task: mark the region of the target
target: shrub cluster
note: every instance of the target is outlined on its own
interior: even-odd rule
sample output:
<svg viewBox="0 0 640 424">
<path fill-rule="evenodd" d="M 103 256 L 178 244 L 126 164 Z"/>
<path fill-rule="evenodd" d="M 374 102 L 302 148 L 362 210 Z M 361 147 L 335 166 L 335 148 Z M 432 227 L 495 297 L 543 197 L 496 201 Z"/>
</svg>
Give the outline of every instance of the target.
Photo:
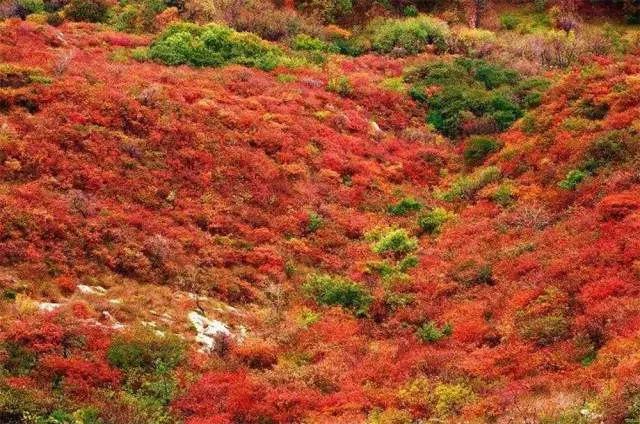
<svg viewBox="0 0 640 424">
<path fill-rule="evenodd" d="M 441 207 L 437 207 L 432 209 L 427 213 L 418 219 L 418 224 L 422 232 L 427 234 L 434 235 L 439 234 L 442 226 L 448 221 L 454 218 L 456 216 L 454 214 Z"/>
<path fill-rule="evenodd" d="M 473 198 L 478 191 L 490 183 L 498 180 L 501 176 L 501 172 L 496 166 L 489 166 L 491 167 L 481 168 L 469 175 L 462 175 L 453 182 L 448 190 L 436 193 L 437 197 L 443 200 L 451 202 L 458 200 L 469 200 Z"/>
<path fill-rule="evenodd" d="M 566 190 L 574 190 L 589 176 L 596 173 L 602 168 L 606 167 L 612 164 L 619 163 L 623 161 L 636 151 L 632 147 L 634 144 L 630 141 L 632 137 L 629 132 L 615 130 L 594 139 L 585 152 L 582 163 L 578 168 L 568 171 L 565 178 L 558 183 L 559 187 Z"/>
<path fill-rule="evenodd" d="M 367 312 L 372 301 L 372 297 L 366 289 L 352 281 L 345 278 L 323 274 L 309 276 L 302 287 L 303 292 L 308 296 L 313 298 L 318 304 L 332 306 L 341 306 L 352 311 L 357 315 L 365 315 Z"/>
<path fill-rule="evenodd" d="M 381 231 L 375 231 L 368 234 L 368 238 L 373 241 L 372 248 L 373 252 L 380 255 L 390 254 L 398 257 L 402 257 L 416 250 L 418 246 L 418 240 L 414 237 L 409 236 L 406 230 L 401 228 L 391 228 Z"/>
<path fill-rule="evenodd" d="M 123 370 L 128 371 L 136 369 L 148 372 L 156 371 L 159 366 L 161 366 L 171 369 L 178 365 L 182 361 L 185 348 L 184 342 L 176 336 L 161 336 L 156 334 L 150 330 L 139 330 L 131 334 L 123 335 L 114 338 L 107 352 L 107 358 L 110 364 Z"/>
<path fill-rule="evenodd" d="M 65 10 L 65 16 L 74 21 L 99 22 L 103 22 L 107 19 L 109 7 L 105 0 L 71 0 Z"/>
<path fill-rule="evenodd" d="M 493 270 L 491 264 L 484 262 L 479 262 L 475 260 L 467 260 L 455 265 L 455 266 L 451 274 L 452 279 L 466 286 L 485 285 L 493 285 L 495 282 L 493 275 Z"/>
<path fill-rule="evenodd" d="M 516 326 L 521 336 L 542 346 L 548 345 L 565 338 L 569 335 L 570 325 L 568 317 L 568 310 L 566 294 L 554 287 L 549 287 L 526 307 L 516 313 Z"/>
<path fill-rule="evenodd" d="M 344 19 L 350 16 L 353 10 L 354 5 L 352 0 L 304 0 L 298 4 L 298 8 L 308 14 L 320 17 L 325 23 L 333 23 Z"/>
<path fill-rule="evenodd" d="M 417 212 L 422 208 L 422 204 L 414 198 L 408 197 L 404 198 L 397 203 L 389 206 L 387 210 L 389 214 L 397 216 L 403 216 L 408 214 L 412 212 Z"/>
<path fill-rule="evenodd" d="M 122 0 L 111 10 L 110 23 L 119 31 L 140 33 L 147 32 L 153 32 L 156 28 L 156 15 L 162 12 L 167 6 L 165 0 Z"/>
<path fill-rule="evenodd" d="M 416 54 L 425 51 L 430 44 L 440 51 L 446 50 L 451 36 L 451 32 L 446 22 L 426 15 L 402 19 L 391 19 L 377 20 L 372 22 L 367 30 L 371 35 L 371 45 L 373 50 L 379 53 L 395 53 L 399 55 L 407 55 Z"/>
<path fill-rule="evenodd" d="M 446 136 L 457 137 L 461 135 L 490 133 L 507 130 L 518 118 L 523 116 L 525 110 L 539 105 L 541 94 L 548 86 L 548 82 L 540 79 L 524 79 L 515 71 L 502 66 L 477 59 L 461 58 L 451 62 L 445 61 L 430 62 L 414 69 L 407 74 L 405 80 L 412 84 L 411 93 L 413 97 L 429 106 L 428 122 Z M 425 89 L 434 85 L 442 88 L 431 96 L 426 94 Z"/>
<path fill-rule="evenodd" d="M 441 340 L 443 338 L 451 335 L 453 331 L 451 324 L 447 323 L 442 326 L 443 327 L 438 327 L 437 324 L 432 321 L 430 321 L 420 326 L 417 330 L 417 334 L 418 338 L 424 342 L 431 343 Z"/>
<path fill-rule="evenodd" d="M 472 137 L 468 142 L 464 149 L 463 156 L 465 164 L 471 166 L 477 165 L 482 163 L 488 155 L 498 150 L 500 146 L 495 139 L 487 137 Z"/>
<path fill-rule="evenodd" d="M 341 95 L 339 96 L 347 97 L 353 92 L 353 88 L 350 81 L 347 76 L 341 75 L 330 77 L 327 83 L 327 90 L 334 93 Z"/>
<path fill-rule="evenodd" d="M 222 66 L 228 64 L 239 64 L 254 67 L 265 70 L 271 70 L 279 64 L 283 55 L 282 51 L 277 47 L 250 33 L 238 32 L 224 25 L 216 24 L 201 26 L 194 24 L 181 23 L 173 25 L 166 30 L 154 41 L 149 50 L 149 55 L 151 59 L 170 65 L 188 64 L 194 66 Z"/>
</svg>

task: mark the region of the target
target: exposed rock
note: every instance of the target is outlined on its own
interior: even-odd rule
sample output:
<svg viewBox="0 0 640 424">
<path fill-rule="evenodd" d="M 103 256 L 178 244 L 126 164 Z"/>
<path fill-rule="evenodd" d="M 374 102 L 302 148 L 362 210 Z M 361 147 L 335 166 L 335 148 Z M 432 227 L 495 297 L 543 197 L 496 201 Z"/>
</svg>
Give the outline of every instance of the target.
<svg viewBox="0 0 640 424">
<path fill-rule="evenodd" d="M 62 304 L 56 303 L 40 302 L 42 303 L 38 303 L 38 310 L 42 311 L 43 312 L 50 312 L 54 311 L 62 306 Z"/>
<path fill-rule="evenodd" d="M 88 295 L 104 295 L 107 291 L 106 289 L 100 286 L 91 286 L 80 284 L 77 287 L 78 291 L 83 294 Z"/>
<path fill-rule="evenodd" d="M 102 311 L 102 317 L 103 319 L 111 322 L 111 323 L 110 327 L 117 330 L 122 329 L 126 326 L 115 319 L 108 311 Z"/>
<path fill-rule="evenodd" d="M 380 139 L 384 137 L 385 133 L 384 132 L 375 121 L 373 121 L 373 120 L 369 122 L 369 132 L 372 137 L 376 139 Z"/>
<path fill-rule="evenodd" d="M 195 341 L 201 345 L 201 351 L 210 352 L 215 348 L 216 342 L 216 338 L 223 337 L 230 337 L 232 334 L 227 325 L 220 321 L 210 319 L 202 315 L 195 311 L 193 311 L 188 314 L 188 318 L 196 330 L 197 333 Z"/>
</svg>

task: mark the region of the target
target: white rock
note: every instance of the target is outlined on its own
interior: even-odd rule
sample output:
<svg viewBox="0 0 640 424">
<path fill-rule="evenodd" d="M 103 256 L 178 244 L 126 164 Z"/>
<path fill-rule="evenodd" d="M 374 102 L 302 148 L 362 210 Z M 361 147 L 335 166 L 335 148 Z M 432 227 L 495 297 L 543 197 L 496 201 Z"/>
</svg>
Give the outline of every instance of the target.
<svg viewBox="0 0 640 424">
<path fill-rule="evenodd" d="M 210 319 L 202 315 L 195 311 L 191 311 L 188 315 L 189 320 L 195 328 L 197 333 L 196 340 L 202 347 L 202 351 L 211 352 L 215 346 L 215 338 L 222 336 L 231 336 L 231 332 L 226 324 L 220 321 Z"/>
<path fill-rule="evenodd" d="M 83 294 L 90 295 L 103 295 L 108 291 L 104 288 L 99 286 L 91 286 L 80 284 L 77 287 L 78 291 Z"/>
<path fill-rule="evenodd" d="M 102 311 L 102 316 L 104 319 L 112 322 L 111 327 L 112 328 L 117 330 L 122 329 L 126 326 L 125 325 L 116 320 L 108 311 Z"/>
<path fill-rule="evenodd" d="M 204 301 L 208 300 L 208 297 L 203 295 L 201 295 L 194 293 L 190 292 L 186 292 L 186 296 L 191 300 L 200 301 Z"/>
<path fill-rule="evenodd" d="M 56 303 L 40 302 L 42 303 L 38 303 L 38 309 L 43 312 L 51 312 L 61 307 L 62 305 L 63 304 Z"/>
<path fill-rule="evenodd" d="M 376 122 L 372 120 L 372 121 L 369 122 L 369 131 L 371 135 L 372 136 L 376 138 L 380 138 L 384 136 L 385 134 Z"/>
</svg>

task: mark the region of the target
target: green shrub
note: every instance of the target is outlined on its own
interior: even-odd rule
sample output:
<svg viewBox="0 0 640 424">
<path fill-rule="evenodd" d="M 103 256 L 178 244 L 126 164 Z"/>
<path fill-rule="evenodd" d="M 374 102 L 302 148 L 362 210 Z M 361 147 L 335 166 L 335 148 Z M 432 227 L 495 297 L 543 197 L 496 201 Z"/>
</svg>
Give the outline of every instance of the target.
<svg viewBox="0 0 640 424">
<path fill-rule="evenodd" d="M 51 407 L 50 402 L 47 406 L 47 399 L 40 395 L 39 396 L 37 391 L 25 389 L 13 388 L 3 383 L 0 387 L 0 418 L 3 418 L 3 423 L 10 424 L 18 424 L 29 423 L 33 421 L 27 421 L 23 418 L 30 417 L 37 417 L 45 414 Z"/>
<path fill-rule="evenodd" d="M 315 52 L 326 52 L 335 53 L 339 51 L 337 47 L 324 41 L 306 34 L 297 34 L 291 42 L 291 47 L 295 50 Z"/>
<path fill-rule="evenodd" d="M 494 32 L 487 30 L 475 28 L 463 28 L 456 31 L 453 45 L 455 52 L 471 57 L 483 57 L 488 55 L 493 51 L 498 48 L 498 38 Z"/>
<path fill-rule="evenodd" d="M 568 309 L 566 295 L 558 289 L 554 287 L 549 287 L 541 294 L 527 305 L 524 309 L 517 311 L 515 319 L 516 326 L 521 336 L 526 339 L 536 342 L 538 345 L 545 346 L 564 339 L 569 336 L 570 325 L 568 317 Z"/>
<path fill-rule="evenodd" d="M 408 5 L 404 7 L 403 11 L 403 15 L 406 17 L 417 17 L 419 13 L 419 12 L 415 5 Z"/>
<path fill-rule="evenodd" d="M 65 10 L 65 16 L 74 21 L 98 22 L 102 22 L 106 21 L 108 12 L 108 3 L 104 0 L 71 0 Z"/>
<path fill-rule="evenodd" d="M 640 424 L 640 394 L 634 393 L 630 400 L 629 399 L 629 404 L 625 418 L 624 424 Z"/>
<path fill-rule="evenodd" d="M 469 200 L 473 198 L 478 191 L 488 184 L 497 180 L 500 178 L 501 174 L 500 170 L 494 166 L 484 168 L 480 168 L 470 175 L 465 175 L 461 176 L 455 180 L 447 191 L 436 193 L 437 196 L 443 200 L 451 202 L 458 200 Z"/>
<path fill-rule="evenodd" d="M 18 0 L 17 5 L 23 8 L 27 14 L 40 13 L 44 11 L 45 7 L 43 0 Z"/>
<path fill-rule="evenodd" d="M 224 25 L 214 24 L 203 26 L 182 23 L 173 25 L 166 30 L 154 41 L 149 50 L 149 55 L 151 59 L 170 65 L 188 64 L 194 66 L 221 66 L 233 63 L 268 70 L 275 68 L 282 59 L 282 51 L 277 47 L 261 39 L 253 34 L 237 32 Z"/>
<path fill-rule="evenodd" d="M 64 17 L 61 13 L 57 12 L 50 12 L 52 13 L 47 13 L 46 22 L 50 25 L 56 27 L 61 25 L 64 21 Z"/>
<path fill-rule="evenodd" d="M 547 0 L 534 0 L 534 9 L 537 13 L 541 13 L 545 12 L 547 5 Z"/>
<path fill-rule="evenodd" d="M 468 260 L 456 265 L 452 273 L 452 279 L 466 286 L 483 285 L 494 285 L 494 280 L 492 266 L 488 263 L 479 262 L 475 260 Z"/>
<path fill-rule="evenodd" d="M 413 84 L 410 93 L 415 100 L 425 103 L 430 108 L 426 120 L 447 137 L 458 137 L 464 133 L 473 134 L 488 133 L 505 130 L 524 114 L 525 109 L 539 104 L 542 91 L 546 89 L 545 81 L 538 79 L 522 79 L 518 73 L 510 69 L 481 60 L 461 58 L 452 62 L 444 61 L 431 62 L 413 69 L 405 76 L 405 80 Z M 430 96 L 425 95 L 424 87 L 441 86 L 441 90 Z"/>
<path fill-rule="evenodd" d="M 442 51 L 446 50 L 451 34 L 450 30 L 447 24 L 439 19 L 424 15 L 403 19 L 390 19 L 374 21 L 369 25 L 368 32 L 371 33 L 371 41 L 373 50 L 379 53 L 389 53 L 397 49 L 408 55 L 416 54 L 425 51 L 428 45 L 434 45 L 438 50 Z"/>
<path fill-rule="evenodd" d="M 585 163 L 582 167 L 583 170 L 589 172 L 595 172 L 598 168 L 622 161 L 627 157 L 628 152 L 627 141 L 627 137 L 626 133 L 619 131 L 613 131 L 594 140 L 585 153 Z"/>
<path fill-rule="evenodd" d="M 325 21 L 323 22 L 332 23 L 344 19 L 350 16 L 353 10 L 353 4 L 352 0 L 304 0 L 299 3 L 298 7 L 308 14 L 319 16 Z"/>
<path fill-rule="evenodd" d="M 463 155 L 465 164 L 470 165 L 477 165 L 483 162 L 488 155 L 499 150 L 499 144 L 495 139 L 487 137 L 474 137 L 469 140 L 464 150 Z"/>
<path fill-rule="evenodd" d="M 184 358 L 185 346 L 184 342 L 176 336 L 170 335 L 161 336 L 148 329 L 140 329 L 130 334 L 120 335 L 114 338 L 107 351 L 107 358 L 110 364 L 125 371 L 140 370 L 146 372 L 154 372 L 161 368 L 171 369 L 178 365 Z"/>
<path fill-rule="evenodd" d="M 500 16 L 500 23 L 502 28 L 508 30 L 513 30 L 517 28 L 520 23 L 520 19 L 516 16 L 509 14 L 504 14 Z"/>
<path fill-rule="evenodd" d="M 372 301 L 372 297 L 366 289 L 352 281 L 344 278 L 325 274 L 309 276 L 302 287 L 304 293 L 308 296 L 312 297 L 318 304 L 332 306 L 341 306 L 352 311 L 357 315 L 365 315 Z"/>
<path fill-rule="evenodd" d="M 314 232 L 321 228 L 323 226 L 324 222 L 323 218 L 315 212 L 311 212 L 308 216 L 308 220 L 307 229 L 308 232 Z"/>
<path fill-rule="evenodd" d="M 503 207 L 506 207 L 512 204 L 514 200 L 514 196 L 513 189 L 512 185 L 508 183 L 503 183 L 495 191 L 492 196 L 492 200 L 499 205 Z"/>
<path fill-rule="evenodd" d="M 600 120 L 604 118 L 607 114 L 610 108 L 607 103 L 596 103 L 591 100 L 585 100 L 580 103 L 578 107 L 578 111 L 579 115 L 585 118 L 593 120 Z"/>
<path fill-rule="evenodd" d="M 560 181 L 558 184 L 559 187 L 568 190 L 575 190 L 580 183 L 588 176 L 588 173 L 579 169 L 575 169 L 568 172 L 564 180 Z"/>
<path fill-rule="evenodd" d="M 424 342 L 431 343 L 439 341 L 443 338 L 451 335 L 453 330 L 452 326 L 448 323 L 439 328 L 433 321 L 429 321 L 421 326 L 417 329 L 417 333 L 418 338 Z"/>
<path fill-rule="evenodd" d="M 110 20 L 110 22 L 118 31 L 133 32 L 141 33 L 154 31 L 156 26 L 155 17 L 166 8 L 166 4 L 165 0 L 138 0 L 134 1 L 128 0 L 121 0 L 117 7 L 113 8 Z"/>
<path fill-rule="evenodd" d="M 354 36 L 356 37 L 341 38 L 337 38 L 333 40 L 333 44 L 338 52 L 345 55 L 352 56 L 358 56 L 363 54 L 370 50 L 371 46 L 369 41 L 366 37 L 362 36 Z"/>
<path fill-rule="evenodd" d="M 424 233 L 434 235 L 439 234 L 441 230 L 442 225 L 456 216 L 445 209 L 440 207 L 436 207 L 431 210 L 426 214 L 422 216 L 418 219 L 418 224 L 420 228 Z"/>
<path fill-rule="evenodd" d="M 346 76 L 337 76 L 331 77 L 328 81 L 327 86 L 327 90 L 335 93 L 345 97 L 350 95 L 353 90 L 350 80 Z"/>
<path fill-rule="evenodd" d="M 397 228 L 390 228 L 385 230 L 369 233 L 368 238 L 373 241 L 372 247 L 372 251 L 380 255 L 389 254 L 393 254 L 397 256 L 403 256 L 416 250 L 418 246 L 418 240 L 414 237 L 409 236 L 406 230 Z"/>
<path fill-rule="evenodd" d="M 448 416 L 457 414 L 463 406 L 470 402 L 474 399 L 474 393 L 466 384 L 449 384 L 439 383 L 434 389 L 434 411 L 440 416 Z"/>
<path fill-rule="evenodd" d="M 5 342 L 3 347 L 5 352 L 0 351 L 5 358 L 2 368 L 11 375 L 24 375 L 29 374 L 32 369 L 36 367 L 38 359 L 36 354 L 15 343 Z"/>
<path fill-rule="evenodd" d="M 392 215 L 399 216 L 403 216 L 409 214 L 409 213 L 418 211 L 422 208 L 422 204 L 413 198 L 405 198 L 398 202 L 397 204 L 391 205 L 387 208 L 387 212 Z"/>
</svg>

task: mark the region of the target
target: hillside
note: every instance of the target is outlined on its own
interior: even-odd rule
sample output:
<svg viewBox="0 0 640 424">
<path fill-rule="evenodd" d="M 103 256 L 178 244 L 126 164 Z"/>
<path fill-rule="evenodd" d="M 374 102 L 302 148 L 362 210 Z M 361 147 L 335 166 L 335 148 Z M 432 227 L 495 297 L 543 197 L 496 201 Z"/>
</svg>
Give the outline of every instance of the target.
<svg viewBox="0 0 640 424">
<path fill-rule="evenodd" d="M 640 423 L 640 173 L 640 38 L 633 4 L 488 5 L 481 13 L 466 6 L 355 3 L 350 9 L 317 9 L 320 3 L 247 3 L 227 15 L 207 9 L 208 3 L 104 2 L 96 0 L 73 0 L 67 4 L 15 2 L 0 27 L 0 423 L 131 424 L 410 423 Z M 594 22 L 588 16 L 595 8 L 606 15 Z M 262 22 L 262 7 L 275 22 Z M 475 15 L 480 29 L 467 26 Z"/>
</svg>

